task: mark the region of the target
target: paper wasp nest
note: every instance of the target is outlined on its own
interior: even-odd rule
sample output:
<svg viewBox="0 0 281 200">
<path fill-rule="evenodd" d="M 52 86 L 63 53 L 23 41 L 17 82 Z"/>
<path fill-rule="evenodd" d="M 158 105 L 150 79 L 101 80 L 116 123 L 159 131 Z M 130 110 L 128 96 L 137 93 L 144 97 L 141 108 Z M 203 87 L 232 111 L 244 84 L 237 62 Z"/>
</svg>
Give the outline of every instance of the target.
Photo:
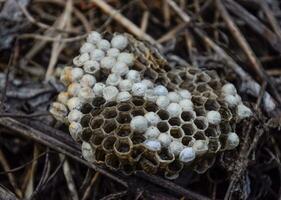
<svg viewBox="0 0 281 200">
<path fill-rule="evenodd" d="M 177 177 L 182 169 L 187 168 L 202 173 L 212 166 L 216 152 L 234 149 L 239 143 L 239 138 L 235 132 L 235 125 L 238 121 L 251 115 L 251 110 L 242 103 L 241 99 L 233 85 L 221 80 L 214 71 L 205 71 L 192 67 L 183 67 L 171 68 L 168 63 L 158 52 L 148 45 L 136 40 L 131 36 L 126 34 L 102 35 L 96 32 L 91 32 L 80 50 L 80 55 L 74 58 L 72 66 L 65 67 L 61 75 L 61 82 L 66 86 L 66 90 L 58 95 L 57 101 L 52 104 L 50 111 L 56 119 L 68 124 L 71 136 L 77 141 L 82 143 L 82 153 L 85 159 L 91 162 L 104 165 L 113 170 L 120 170 L 126 174 L 130 174 L 137 170 L 143 170 L 148 173 L 162 173 L 167 178 L 172 179 Z"/>
</svg>

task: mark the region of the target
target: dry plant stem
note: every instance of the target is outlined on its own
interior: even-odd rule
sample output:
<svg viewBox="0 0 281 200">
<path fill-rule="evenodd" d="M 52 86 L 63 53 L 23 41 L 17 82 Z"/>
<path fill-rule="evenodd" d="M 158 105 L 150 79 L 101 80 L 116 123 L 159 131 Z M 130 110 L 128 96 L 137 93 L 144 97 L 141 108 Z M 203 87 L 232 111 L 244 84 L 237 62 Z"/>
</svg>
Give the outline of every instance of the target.
<svg viewBox="0 0 281 200">
<path fill-rule="evenodd" d="M 197 28 L 194 28 L 194 30 L 197 34 L 197 35 L 201 37 L 203 41 L 215 51 L 232 69 L 238 76 L 242 79 L 244 86 L 242 89 L 258 98 L 259 93 L 261 86 L 251 78 L 251 76 L 242 69 L 225 51 L 214 42 L 201 30 Z M 264 108 L 267 113 L 271 115 L 272 110 L 267 107 L 267 105 L 276 105 L 274 101 L 270 95 L 266 92 L 265 93 L 264 97 L 263 95 Z"/>
<path fill-rule="evenodd" d="M 126 187 L 128 187 L 128 184 L 114 174 L 93 164 L 87 162 L 81 158 L 81 153 L 78 149 L 71 146 L 66 143 L 67 140 L 63 140 L 62 138 L 58 137 L 54 137 L 33 128 L 29 125 L 24 124 L 18 121 L 11 118 L 0 118 L 0 125 L 10 129 L 16 133 L 36 141 L 66 155 L 83 164 L 90 168 L 91 168 L 108 177 Z M 203 196 L 188 190 L 177 185 L 171 182 L 165 180 L 156 176 L 147 175 L 142 173 L 142 175 L 137 177 L 142 178 L 158 186 L 174 192 L 175 194 L 182 195 L 195 200 L 209 200 L 209 198 Z"/>
<path fill-rule="evenodd" d="M 82 198 L 82 200 L 84 200 L 89 199 L 92 189 L 93 186 L 100 175 L 100 173 L 98 172 L 96 172 L 87 188 L 86 189 Z"/>
<path fill-rule="evenodd" d="M 29 198 L 31 197 L 34 190 L 34 178 L 36 171 L 37 167 L 37 163 L 38 164 L 36 159 L 31 160 L 33 161 L 31 166 L 28 170 L 25 177 L 24 183 L 22 187 L 25 192 L 24 193 L 24 198 Z M 33 154 L 33 158 L 37 158 L 39 153 L 39 152 L 37 144 L 34 144 Z"/>
<path fill-rule="evenodd" d="M 184 21 L 187 23 L 190 22 L 191 19 L 190 18 L 175 2 L 176 1 L 170 0 L 166 0 L 167 2 L 176 13 L 178 13 L 178 14 L 183 20 Z"/>
<path fill-rule="evenodd" d="M 244 8 L 234 1 L 232 0 L 225 0 L 224 3 L 225 6 L 235 15 L 242 20 L 251 28 L 257 33 L 263 37 L 277 52 L 281 53 L 281 39 L 278 37 L 270 30 L 263 24 L 254 16 L 251 14 Z"/>
<path fill-rule="evenodd" d="M 243 84 L 246 86 L 245 90 L 250 90 L 253 95 L 257 97 L 258 97 L 257 91 L 259 91 L 261 87 L 260 86 L 260 85 L 251 78 L 235 61 L 220 47 L 214 42 L 201 30 L 197 28 L 193 28 L 196 33 L 203 39 L 205 43 L 213 49 L 218 55 L 222 57 L 233 70 L 237 74 L 242 78 L 243 82 L 248 84 Z M 264 104 L 265 105 L 275 105 L 275 103 L 271 96 L 266 92 L 263 98 Z M 272 110 L 265 106 L 265 109 L 270 115 Z M 190 21 L 184 21 L 187 23 Z M 182 19 L 186 19 L 186 17 Z M 184 13 L 183 13 L 183 14 L 187 15 Z"/>
<path fill-rule="evenodd" d="M 85 34 L 78 36 L 66 38 L 55 38 L 43 35 L 31 34 L 23 34 L 18 37 L 20 39 L 33 39 L 40 40 L 48 42 L 59 42 L 68 43 L 82 40 L 86 38 L 88 34 Z"/>
<path fill-rule="evenodd" d="M 0 185 L 0 200 L 19 200 L 13 193 L 6 188 L 3 187 L 5 186 Z"/>
<path fill-rule="evenodd" d="M 137 176 L 146 180 L 148 180 L 156 185 L 158 185 L 164 188 L 169 190 L 178 191 L 179 194 L 184 196 L 189 199 L 196 200 L 210 200 L 209 198 L 201 195 L 189 190 L 183 188 L 169 181 L 167 181 L 161 178 L 154 175 L 150 175 L 143 173 L 140 172 Z"/>
<path fill-rule="evenodd" d="M 93 4 L 94 3 L 100 8 L 107 14 L 111 16 L 113 19 L 117 21 L 127 29 L 133 34 L 139 38 L 147 41 L 155 45 L 157 45 L 161 48 L 153 38 L 149 35 L 144 33 L 144 35 L 141 30 L 141 29 L 125 17 L 117 10 L 116 10 L 105 2 L 106 1 L 100 0 L 92 0 Z"/>
<path fill-rule="evenodd" d="M 53 73 L 55 65 L 58 59 L 58 57 L 64 46 L 66 44 L 58 42 L 54 42 L 52 46 L 52 49 L 50 61 L 46 72 L 45 79 L 45 80 L 49 80 L 51 76 Z M 68 0 L 64 11 L 60 18 L 58 25 L 58 27 L 62 29 L 64 28 L 69 29 L 71 17 L 72 10 L 73 4 L 72 0 Z M 60 34 L 56 36 L 57 39 L 61 39 L 62 37 L 62 35 Z"/>
<path fill-rule="evenodd" d="M 281 29 L 279 24 L 274 15 L 272 10 L 269 7 L 266 1 L 262 0 L 257 0 L 264 12 L 267 17 L 269 22 L 277 35 L 278 35 L 278 36 L 281 41 Z"/>
<path fill-rule="evenodd" d="M 22 198 L 22 192 L 18 186 L 16 180 L 15 176 L 11 173 L 7 174 L 9 181 L 18 197 Z M 9 163 L 8 163 L 7 159 L 6 159 L 4 154 L 0 148 L 0 163 L 2 167 L 5 171 L 9 171 L 10 169 Z"/>
<path fill-rule="evenodd" d="M 64 161 L 63 164 L 63 171 L 67 184 L 68 189 L 70 193 L 71 197 L 72 200 L 79 200 L 79 198 L 75 184 L 71 173 L 71 169 L 69 164 L 65 156 L 66 155 L 60 154 L 59 153 L 60 160 L 63 161 Z"/>
<path fill-rule="evenodd" d="M 235 23 L 233 22 L 231 17 L 228 12 L 225 8 L 223 4 L 222 5 L 221 0 L 216 0 L 216 5 L 221 14 L 222 18 L 223 18 L 234 37 L 237 41 L 239 45 L 243 50 L 255 71 L 262 81 L 267 81 L 270 86 L 270 88 L 276 99 L 281 105 L 281 98 L 279 94 L 276 89 L 277 88 L 276 86 L 269 78 L 255 54 Z"/>
</svg>

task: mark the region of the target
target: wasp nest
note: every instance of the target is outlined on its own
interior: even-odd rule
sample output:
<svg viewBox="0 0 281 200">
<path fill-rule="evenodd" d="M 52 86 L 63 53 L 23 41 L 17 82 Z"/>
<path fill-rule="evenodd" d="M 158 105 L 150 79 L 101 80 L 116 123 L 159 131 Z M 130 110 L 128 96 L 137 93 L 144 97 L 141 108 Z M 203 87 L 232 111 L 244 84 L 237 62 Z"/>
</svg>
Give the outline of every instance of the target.
<svg viewBox="0 0 281 200">
<path fill-rule="evenodd" d="M 163 57 L 153 47 L 136 40 L 131 36 L 126 34 L 102 35 L 96 32 L 91 32 L 80 50 L 80 55 L 73 59 L 73 66 L 65 67 L 61 75 L 60 79 L 67 89 L 59 94 L 56 101 L 52 104 L 50 111 L 56 119 L 69 125 L 69 132 L 76 141 L 82 142 L 82 155 L 88 161 L 104 165 L 113 170 L 121 170 L 128 175 L 137 170 L 143 170 L 148 173 L 162 173 L 168 178 L 172 179 L 177 177 L 184 167 L 202 173 L 212 166 L 216 152 L 234 149 L 239 143 L 239 138 L 235 132 L 235 126 L 238 121 L 252 115 L 251 110 L 243 104 L 234 86 L 220 79 L 214 71 L 204 71 L 193 67 L 171 68 Z"/>
</svg>

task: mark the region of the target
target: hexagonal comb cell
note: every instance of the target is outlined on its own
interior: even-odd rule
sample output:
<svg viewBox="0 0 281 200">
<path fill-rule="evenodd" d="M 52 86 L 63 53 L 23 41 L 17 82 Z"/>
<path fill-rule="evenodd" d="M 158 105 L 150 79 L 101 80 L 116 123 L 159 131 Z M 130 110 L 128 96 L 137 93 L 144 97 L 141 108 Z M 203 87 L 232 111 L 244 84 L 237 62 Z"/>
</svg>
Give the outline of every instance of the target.
<svg viewBox="0 0 281 200">
<path fill-rule="evenodd" d="M 81 109 L 81 111 L 83 114 L 87 114 L 91 112 L 93 108 L 91 104 L 87 103 L 83 105 Z"/>
<path fill-rule="evenodd" d="M 90 139 L 93 133 L 91 129 L 89 128 L 84 128 L 82 131 L 81 135 L 81 139 L 84 141 L 87 141 L 87 143 Z"/>
<path fill-rule="evenodd" d="M 116 142 L 114 144 L 114 151 L 118 157 L 123 158 L 127 158 L 128 156 L 131 152 L 133 145 L 132 141 L 128 138 L 118 138 Z"/>
<path fill-rule="evenodd" d="M 206 137 L 204 132 L 202 131 L 197 131 L 193 136 L 194 139 L 197 140 L 206 140 Z"/>
<path fill-rule="evenodd" d="M 143 146 L 145 145 L 136 144 L 138 145 L 134 144 L 132 149 L 131 156 L 131 157 L 134 162 L 138 162 L 140 159 L 142 155 L 146 150 L 147 149 Z"/>
<path fill-rule="evenodd" d="M 227 133 L 231 132 L 231 127 L 229 123 L 230 122 L 224 121 L 222 121 L 219 125 L 219 127 L 221 134 L 229 134 Z"/>
<path fill-rule="evenodd" d="M 80 123 L 82 127 L 88 127 L 91 119 L 93 117 L 89 114 L 84 115 L 81 119 L 80 122 Z"/>
<path fill-rule="evenodd" d="M 175 179 L 180 175 L 178 174 L 182 171 L 183 167 L 183 164 L 180 162 L 176 160 L 171 163 L 167 165 L 165 172 L 165 177 L 168 179 Z"/>
<path fill-rule="evenodd" d="M 104 119 L 101 117 L 94 117 L 96 118 L 92 118 L 92 120 L 90 122 L 90 128 L 93 130 L 97 129 L 101 127 L 102 127 L 103 123 L 104 123 Z"/>
<path fill-rule="evenodd" d="M 104 132 L 108 134 L 116 130 L 117 126 L 117 122 L 116 124 L 115 120 L 106 120 L 102 127 L 102 128 L 104 131 Z"/>
<path fill-rule="evenodd" d="M 116 132 L 116 136 L 121 137 L 129 137 L 132 133 L 132 132 L 131 128 L 129 124 L 124 124 L 120 126 Z"/>
<path fill-rule="evenodd" d="M 180 126 L 181 124 L 181 120 L 177 117 L 173 117 L 169 119 L 168 122 L 170 125 L 171 126 Z"/>
<path fill-rule="evenodd" d="M 117 102 L 113 101 L 109 101 L 111 102 L 106 102 L 104 105 L 104 107 L 113 107 L 117 105 Z"/>
<path fill-rule="evenodd" d="M 118 123 L 122 124 L 129 123 L 131 120 L 132 119 L 130 114 L 126 112 L 121 112 L 119 113 L 118 114 L 118 115 L 116 119 Z"/>
<path fill-rule="evenodd" d="M 117 112 L 115 107 L 107 107 L 109 108 L 105 108 L 102 112 L 102 116 L 103 115 L 105 119 L 111 119 L 116 117 L 117 116 Z"/>
<path fill-rule="evenodd" d="M 169 113 L 167 111 L 163 110 L 159 110 L 157 113 L 161 120 L 168 120 L 169 118 Z"/>
<path fill-rule="evenodd" d="M 221 146 L 220 142 L 218 138 L 209 138 L 209 142 L 208 147 L 209 147 L 208 149 L 210 150 L 207 150 L 211 153 L 216 153 L 220 150 Z"/>
<path fill-rule="evenodd" d="M 180 114 L 182 115 L 180 116 L 182 121 L 186 122 L 190 122 L 191 120 L 195 119 L 196 115 L 197 114 L 193 111 L 184 111 Z"/>
<path fill-rule="evenodd" d="M 104 150 L 100 148 L 97 148 L 95 151 L 94 158 L 95 156 L 95 162 L 99 164 L 103 164 L 105 161 L 106 154 Z"/>
<path fill-rule="evenodd" d="M 132 141 L 134 145 L 136 144 L 140 144 L 144 142 L 146 138 L 145 137 L 144 135 L 140 133 L 134 132 L 131 138 Z"/>
<path fill-rule="evenodd" d="M 167 122 L 160 122 L 157 124 L 157 128 L 158 128 L 160 132 L 167 132 L 169 130 L 169 126 Z"/>
<path fill-rule="evenodd" d="M 163 148 L 162 150 L 161 148 L 161 151 L 156 153 L 156 157 L 160 163 L 161 166 L 159 167 L 163 167 L 167 166 L 167 165 L 175 160 L 175 156 L 168 151 L 168 150 Z"/>
<path fill-rule="evenodd" d="M 145 110 L 148 112 L 155 112 L 159 109 L 158 108 L 157 104 L 156 104 L 152 102 L 147 101 L 144 106 Z"/>
<path fill-rule="evenodd" d="M 118 104 L 117 108 L 119 112 L 120 111 L 123 112 L 127 112 L 131 110 L 132 108 L 132 106 L 127 102 L 123 103 Z"/>
<path fill-rule="evenodd" d="M 206 115 L 206 111 L 203 106 L 198 107 L 197 105 L 195 108 L 194 106 L 194 110 L 196 114 L 196 116 L 205 116 Z"/>
<path fill-rule="evenodd" d="M 177 127 L 172 127 L 169 132 L 171 137 L 175 139 L 181 139 L 184 135 L 184 134 L 181 128 Z"/>
<path fill-rule="evenodd" d="M 120 160 L 115 154 L 111 153 L 112 154 L 107 154 L 105 158 L 105 163 L 108 168 L 115 171 L 120 169 L 121 162 L 120 161 Z"/>
<path fill-rule="evenodd" d="M 132 103 L 136 106 L 143 106 L 145 102 L 145 100 L 141 97 L 133 97 L 131 101 L 132 101 Z"/>
<path fill-rule="evenodd" d="M 191 99 L 194 105 L 196 106 L 200 106 L 204 105 L 204 104 L 207 100 L 207 98 L 206 97 L 198 96 L 192 96 L 192 99 Z"/>
<path fill-rule="evenodd" d="M 218 111 L 220 107 L 219 102 L 218 104 L 217 100 L 213 99 L 207 99 L 207 100 L 204 105 L 204 108 L 209 111 L 213 110 Z"/>
<path fill-rule="evenodd" d="M 195 83 L 206 83 L 210 81 L 211 79 L 209 75 L 204 72 L 201 72 L 195 75 Z"/>
<path fill-rule="evenodd" d="M 159 162 L 155 156 L 153 155 L 149 155 L 151 156 L 146 156 L 140 160 L 140 164 L 142 168 L 146 173 L 150 173 L 154 174 L 156 173 L 160 163 Z"/>
<path fill-rule="evenodd" d="M 103 141 L 104 137 L 103 135 L 95 135 L 91 137 L 90 142 L 93 146 L 97 148 L 98 147 L 100 147 Z"/>
<path fill-rule="evenodd" d="M 196 91 L 200 92 L 198 93 L 203 93 L 205 91 L 212 91 L 212 89 L 208 84 L 204 83 L 201 83 L 196 86 Z"/>
<path fill-rule="evenodd" d="M 212 127 L 208 127 L 205 131 L 205 135 L 208 137 L 218 137 L 219 135 L 219 133 L 217 129 Z"/>
<path fill-rule="evenodd" d="M 185 123 L 187 124 L 183 124 L 181 127 L 185 134 L 186 135 L 193 135 L 196 131 L 196 126 L 192 123 Z"/>
<path fill-rule="evenodd" d="M 190 90 L 188 91 L 193 91 L 195 89 L 195 85 L 191 82 L 188 80 L 184 80 L 179 86 L 180 88 Z"/>
<path fill-rule="evenodd" d="M 101 145 L 104 151 L 108 152 L 112 152 L 113 151 L 113 147 L 117 139 L 115 136 L 107 136 L 109 137 L 105 137 L 104 140 L 103 140 Z"/>
<path fill-rule="evenodd" d="M 95 107 L 99 107 L 105 104 L 106 101 L 105 100 L 103 97 L 95 97 L 92 102 L 92 105 Z"/>
<path fill-rule="evenodd" d="M 196 117 L 194 121 L 194 123 L 198 129 L 202 130 L 206 130 L 208 126 L 208 122 L 206 118 L 202 116 L 198 116 L 200 117 Z"/>
<path fill-rule="evenodd" d="M 192 146 L 193 142 L 195 139 L 191 136 L 185 135 L 182 139 L 181 141 L 184 146 Z"/>
<path fill-rule="evenodd" d="M 219 109 L 219 113 L 220 113 L 223 120 L 230 121 L 232 119 L 232 115 L 231 111 L 227 108 L 226 107 L 222 107 Z"/>
<path fill-rule="evenodd" d="M 131 112 L 132 116 L 139 116 L 139 115 L 143 116 L 145 113 L 144 109 L 141 107 L 137 108 L 134 108 Z"/>
<path fill-rule="evenodd" d="M 176 84 L 176 85 L 182 82 L 181 78 L 176 74 L 172 73 L 167 73 L 167 75 L 169 79 L 172 83 Z"/>
</svg>

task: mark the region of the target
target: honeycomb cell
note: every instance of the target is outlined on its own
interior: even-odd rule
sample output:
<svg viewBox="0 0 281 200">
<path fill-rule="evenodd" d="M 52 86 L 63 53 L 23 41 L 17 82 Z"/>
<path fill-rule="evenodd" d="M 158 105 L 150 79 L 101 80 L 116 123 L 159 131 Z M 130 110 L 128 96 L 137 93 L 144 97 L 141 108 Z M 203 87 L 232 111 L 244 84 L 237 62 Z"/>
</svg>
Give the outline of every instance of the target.
<svg viewBox="0 0 281 200">
<path fill-rule="evenodd" d="M 102 116 L 103 115 L 105 119 L 109 119 L 116 118 L 117 114 L 116 108 L 114 107 L 107 107 L 109 108 L 105 108 L 102 112 Z"/>
<path fill-rule="evenodd" d="M 113 107 L 117 105 L 117 102 L 113 101 L 109 101 L 111 102 L 106 102 L 104 105 L 104 107 Z"/>
<path fill-rule="evenodd" d="M 220 92 L 221 86 L 222 86 L 220 81 L 218 80 L 211 80 L 208 84 L 213 90 L 218 92 L 219 90 Z"/>
<path fill-rule="evenodd" d="M 102 97 L 95 97 L 92 102 L 92 105 L 95 107 L 100 107 L 105 104 L 106 100 Z"/>
<path fill-rule="evenodd" d="M 131 113 L 133 117 L 138 116 L 144 116 L 145 112 L 143 108 L 141 107 L 137 108 L 133 108 L 133 111 L 132 109 Z"/>
<path fill-rule="evenodd" d="M 194 139 L 197 140 L 206 140 L 206 137 L 204 132 L 202 131 L 197 131 L 193 136 Z"/>
<path fill-rule="evenodd" d="M 134 96 L 131 101 L 132 101 L 132 103 L 136 106 L 143 106 L 145 102 L 145 101 L 142 97 L 138 97 Z"/>
<path fill-rule="evenodd" d="M 103 125 L 102 128 L 106 134 L 110 134 L 110 133 L 114 132 L 117 127 L 117 124 L 115 120 L 106 120 Z"/>
<path fill-rule="evenodd" d="M 165 172 L 165 176 L 166 178 L 171 180 L 175 179 L 180 175 L 178 174 L 182 171 L 183 167 L 183 163 L 178 161 L 179 160 L 176 160 L 171 163 L 167 165 Z"/>
<path fill-rule="evenodd" d="M 169 119 L 168 122 L 170 125 L 171 126 L 180 126 L 181 124 L 181 120 L 177 117 L 173 117 Z"/>
<path fill-rule="evenodd" d="M 194 172 L 195 170 L 198 174 L 202 174 L 204 173 L 211 167 L 212 167 L 215 161 L 215 157 L 208 156 L 210 157 L 207 157 L 197 162 L 197 163 L 194 167 Z"/>
<path fill-rule="evenodd" d="M 212 127 L 209 126 L 205 131 L 205 135 L 208 137 L 218 137 L 219 135 L 220 134 L 216 128 Z"/>
<path fill-rule="evenodd" d="M 157 128 L 158 128 L 160 132 L 167 132 L 169 130 L 169 126 L 167 122 L 160 122 L 157 124 Z"/>
<path fill-rule="evenodd" d="M 135 145 L 134 143 L 131 154 L 131 158 L 133 162 L 138 162 L 141 158 L 143 154 L 146 150 L 145 146 L 141 144 L 137 144 Z"/>
<path fill-rule="evenodd" d="M 93 108 L 93 106 L 89 103 L 85 103 L 82 107 L 80 111 L 84 114 L 87 114 L 91 112 Z"/>
<path fill-rule="evenodd" d="M 92 110 L 90 113 L 92 117 L 96 117 L 100 115 L 102 111 L 102 108 L 96 108 L 96 107 L 93 109 Z"/>
<path fill-rule="evenodd" d="M 146 156 L 142 158 L 141 157 L 140 164 L 140 165 L 145 172 L 148 173 L 155 174 L 157 171 L 160 164 L 157 158 L 153 155 L 148 155 L 150 156 Z"/>
<path fill-rule="evenodd" d="M 159 109 L 156 103 L 155 103 L 148 101 L 147 101 L 144 106 L 144 107 L 147 112 L 155 112 Z"/>
<path fill-rule="evenodd" d="M 93 135 L 90 140 L 90 144 L 94 147 L 96 148 L 101 147 L 101 145 L 105 137 L 102 135 Z"/>
<path fill-rule="evenodd" d="M 81 139 L 84 141 L 88 142 L 90 139 L 93 133 L 91 129 L 89 128 L 83 128 L 81 135 Z"/>
<path fill-rule="evenodd" d="M 197 105 L 195 108 L 194 106 L 194 110 L 196 114 L 196 116 L 205 116 L 206 115 L 206 111 L 203 106 L 198 107 Z"/>
<path fill-rule="evenodd" d="M 116 136 L 110 135 L 112 136 L 105 137 L 103 140 L 101 145 L 104 151 L 108 153 L 108 152 L 112 152 L 113 151 L 113 147 L 117 139 Z"/>
<path fill-rule="evenodd" d="M 157 113 L 161 120 L 168 120 L 169 118 L 169 113 L 167 111 L 163 110 L 159 110 Z"/>
<path fill-rule="evenodd" d="M 202 96 L 207 98 L 208 99 L 217 99 L 218 97 L 218 95 L 214 92 L 216 91 L 211 91 L 213 90 L 209 91 L 205 91 L 201 93 Z"/>
<path fill-rule="evenodd" d="M 106 152 L 101 148 L 97 148 L 96 150 L 95 148 L 94 159 L 97 164 L 103 164 L 105 161 Z"/>
<path fill-rule="evenodd" d="M 175 139 L 181 139 L 184 135 L 183 130 L 179 127 L 172 127 L 169 132 L 170 136 Z"/>
<path fill-rule="evenodd" d="M 175 160 L 175 156 L 172 154 L 166 149 L 162 148 L 160 152 L 156 152 L 156 158 L 159 162 L 160 163 L 160 167 L 164 168 L 165 167 L 169 164 L 173 162 Z"/>
<path fill-rule="evenodd" d="M 116 171 L 120 169 L 121 164 L 120 160 L 115 154 L 111 153 L 112 154 L 107 154 L 105 157 L 105 165 L 110 169 L 114 171 Z"/>
<path fill-rule="evenodd" d="M 183 136 L 183 137 L 181 141 L 184 146 L 192 146 L 194 142 L 195 139 L 191 136 L 187 135 Z"/>
<path fill-rule="evenodd" d="M 187 124 L 183 124 L 181 127 L 184 132 L 185 135 L 192 135 L 196 132 L 197 128 L 196 127 L 193 123 L 185 123 Z"/>
<path fill-rule="evenodd" d="M 196 86 L 191 82 L 187 80 L 185 80 L 179 85 L 180 88 L 185 89 L 186 89 L 192 92 L 195 88 Z"/>
<path fill-rule="evenodd" d="M 195 119 L 196 117 L 196 113 L 193 111 L 183 111 L 180 116 L 182 121 L 187 122 L 189 122 Z"/>
<path fill-rule="evenodd" d="M 196 91 L 200 92 L 198 93 L 203 93 L 205 91 L 212 91 L 212 89 L 208 84 L 204 83 L 201 83 L 196 86 Z"/>
<path fill-rule="evenodd" d="M 81 118 L 80 123 L 83 128 L 86 127 L 88 127 L 90 123 L 90 121 L 92 117 L 90 114 L 87 114 L 85 115 Z"/>
<path fill-rule="evenodd" d="M 134 132 L 131 138 L 132 141 L 134 145 L 136 144 L 140 144 L 144 142 L 146 139 L 144 135 L 142 133 Z"/>
<path fill-rule="evenodd" d="M 101 117 L 94 117 L 96 118 L 92 118 L 90 122 L 90 127 L 94 132 L 94 130 L 99 128 L 102 127 L 103 123 L 104 125 L 104 119 Z"/>
<path fill-rule="evenodd" d="M 221 146 L 221 144 L 218 138 L 211 138 L 213 137 L 209 138 L 209 142 L 208 147 L 209 150 L 207 150 L 211 153 L 216 153 L 220 150 Z"/>
<path fill-rule="evenodd" d="M 199 116 L 195 118 L 194 123 L 196 125 L 197 129 L 202 130 L 206 130 L 208 127 L 208 122 L 206 118 L 202 116 Z"/>
<path fill-rule="evenodd" d="M 219 102 L 218 104 L 217 100 L 213 99 L 207 99 L 207 100 L 204 105 L 205 110 L 210 111 L 215 110 L 213 111 L 218 111 L 220 107 Z"/>
<path fill-rule="evenodd" d="M 177 85 L 182 82 L 181 78 L 176 74 L 172 73 L 167 73 L 167 76 L 171 82 Z"/>
<path fill-rule="evenodd" d="M 227 133 L 231 132 L 231 127 L 229 123 L 230 122 L 223 120 L 225 121 L 222 121 L 219 125 L 219 127 L 221 134 L 229 134 Z"/>
<path fill-rule="evenodd" d="M 125 112 L 129 112 L 132 108 L 132 107 L 128 102 L 124 102 L 124 103 L 117 104 L 119 105 L 117 107 L 118 111 Z"/>
<path fill-rule="evenodd" d="M 130 153 L 131 153 L 133 145 L 133 144 L 130 138 L 118 138 L 116 142 L 114 144 L 114 151 L 117 156 L 123 159 L 124 159 L 128 158 Z"/>
<path fill-rule="evenodd" d="M 187 71 L 188 74 L 193 77 L 194 76 L 201 72 L 199 69 L 192 67 L 190 68 L 188 68 Z"/>
<path fill-rule="evenodd" d="M 204 105 L 204 104 L 207 100 L 207 98 L 206 97 L 198 96 L 192 96 L 192 99 L 191 99 L 194 105 L 196 106 L 200 106 Z"/>
<path fill-rule="evenodd" d="M 118 115 L 116 119 L 118 123 L 122 124 L 129 123 L 130 123 L 131 119 L 132 119 L 130 114 L 126 112 L 122 112 L 118 113 Z"/>
<path fill-rule="evenodd" d="M 230 121 L 232 119 L 232 115 L 231 111 L 227 108 L 226 107 L 222 107 L 219 109 L 219 113 L 220 113 L 223 120 Z"/>
<path fill-rule="evenodd" d="M 119 137 L 128 137 L 132 134 L 132 130 L 129 124 L 122 124 L 118 129 L 116 132 L 116 136 Z"/>
<path fill-rule="evenodd" d="M 204 72 L 199 72 L 201 73 L 197 73 L 195 76 L 195 81 L 194 79 L 195 83 L 206 83 L 210 81 L 211 79 L 211 78 L 208 74 Z"/>
</svg>

